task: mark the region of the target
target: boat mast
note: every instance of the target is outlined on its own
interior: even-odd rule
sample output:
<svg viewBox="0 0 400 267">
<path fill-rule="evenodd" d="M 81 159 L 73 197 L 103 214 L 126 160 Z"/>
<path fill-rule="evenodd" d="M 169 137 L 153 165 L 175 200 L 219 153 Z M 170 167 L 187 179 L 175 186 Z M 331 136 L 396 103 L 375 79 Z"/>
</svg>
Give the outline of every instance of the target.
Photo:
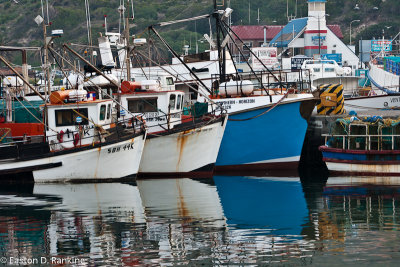
<svg viewBox="0 0 400 267">
<path fill-rule="evenodd" d="M 125 20 L 126 21 L 125 26 L 125 34 L 124 32 L 126 43 L 126 61 L 127 77 L 127 81 L 131 81 L 131 72 L 130 65 L 131 67 L 130 56 L 129 39 L 129 4 L 128 5 L 128 8 L 126 9 L 127 13 Z M 128 1 L 128 3 L 129 3 L 129 0 Z"/>
<path fill-rule="evenodd" d="M 222 38 L 224 38 L 224 34 L 222 28 L 220 18 L 217 7 L 217 2 L 218 1 L 214 0 L 214 14 L 213 14 L 216 21 L 216 27 L 218 56 L 219 67 L 220 79 L 220 83 L 225 82 L 226 70 L 226 68 L 225 47 L 221 48 L 221 36 L 220 36 L 222 33 Z"/>
<path fill-rule="evenodd" d="M 45 20 L 43 20 L 43 24 L 44 44 L 44 71 L 46 76 L 45 83 L 45 91 L 44 89 L 45 94 L 45 98 L 47 101 L 47 96 L 51 94 L 50 81 L 50 68 L 48 62 L 49 61 L 48 54 L 48 46 L 51 39 L 47 37 L 47 25 L 45 22 Z"/>
</svg>

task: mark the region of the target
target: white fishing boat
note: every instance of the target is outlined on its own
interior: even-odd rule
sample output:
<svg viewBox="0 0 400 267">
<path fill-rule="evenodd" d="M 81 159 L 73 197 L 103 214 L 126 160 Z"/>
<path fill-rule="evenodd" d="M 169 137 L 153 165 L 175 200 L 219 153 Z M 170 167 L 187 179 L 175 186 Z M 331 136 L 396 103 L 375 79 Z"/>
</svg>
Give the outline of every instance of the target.
<svg viewBox="0 0 400 267">
<path fill-rule="evenodd" d="M 86 91 L 82 90 L 66 90 L 53 92 L 50 96 L 50 103 L 42 106 L 45 112 L 46 136 L 42 142 L 34 143 L 13 142 L 1 145 L 0 176 L 2 180 L 37 182 L 83 181 L 110 180 L 133 177 L 137 174 L 145 140 L 146 132 L 140 128 L 134 128 L 135 131 L 123 129 L 120 125 L 115 123 L 112 117 L 113 100 L 98 100 L 88 99 Z"/>
<path fill-rule="evenodd" d="M 199 103 L 192 106 L 190 113 L 183 106 L 184 93 L 176 90 L 165 90 L 155 81 L 130 82 L 124 81 L 121 86 L 122 92 L 119 96 L 122 104 L 131 114 L 122 117 L 128 121 L 128 128 L 132 125 L 131 116 L 144 116 L 148 129 L 148 133 L 139 170 L 141 176 L 173 176 L 198 175 L 203 176 L 212 174 L 226 125 L 227 115 L 217 115 L 208 113 L 208 103 Z"/>
<path fill-rule="evenodd" d="M 328 91 L 325 93 L 335 93 L 337 98 L 344 98 L 344 110 L 348 111 L 360 111 L 372 109 L 390 109 L 399 107 L 400 97 L 400 93 L 388 88 L 395 88 L 392 82 L 390 82 L 390 87 L 380 86 L 373 86 L 378 84 L 374 79 L 382 82 L 382 84 L 388 84 L 382 81 L 390 81 L 396 80 L 398 85 L 399 78 L 395 79 L 386 77 L 387 75 L 392 76 L 395 74 L 384 71 L 383 66 L 377 67 L 371 61 L 368 77 L 371 81 L 373 87 L 363 87 L 359 85 L 360 77 L 352 75 L 352 70 L 349 68 L 339 66 L 334 60 L 317 60 L 306 60 L 303 62 L 302 69 L 310 72 L 309 78 L 314 89 L 328 88 L 330 85 L 341 84 L 342 86 L 340 91 Z M 323 92 L 326 90 L 321 90 L 321 96 Z"/>
</svg>

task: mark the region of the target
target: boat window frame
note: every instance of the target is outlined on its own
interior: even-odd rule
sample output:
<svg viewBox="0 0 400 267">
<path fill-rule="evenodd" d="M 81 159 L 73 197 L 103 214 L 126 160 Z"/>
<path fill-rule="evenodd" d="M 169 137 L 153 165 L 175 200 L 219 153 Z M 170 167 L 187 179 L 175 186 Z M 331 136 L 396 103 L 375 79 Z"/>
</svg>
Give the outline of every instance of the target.
<svg viewBox="0 0 400 267">
<path fill-rule="evenodd" d="M 173 93 L 171 95 L 170 93 L 168 105 L 169 109 L 176 109 L 176 104 L 177 100 L 176 102 L 177 95 Z M 171 102 L 172 101 L 174 102 Z"/>
<path fill-rule="evenodd" d="M 178 94 L 180 95 L 177 95 L 176 108 L 177 110 L 181 110 L 182 102 L 182 95 Z"/>
<path fill-rule="evenodd" d="M 107 109 L 107 105 L 105 104 L 101 104 L 99 108 L 99 121 L 103 121 L 106 120 Z M 104 107 L 104 111 L 103 109 Z"/>
<path fill-rule="evenodd" d="M 141 113 L 158 112 L 158 97 L 147 97 L 143 98 L 129 98 L 125 101 L 127 101 L 127 108 L 129 112 L 134 113 Z M 133 107 L 134 103 L 139 103 L 137 104 L 143 103 L 142 110 L 139 105 L 136 105 L 137 108 L 135 110 Z M 151 107 L 151 109 L 146 109 L 146 107 Z"/>
<path fill-rule="evenodd" d="M 166 77 L 166 84 L 169 85 L 174 85 L 174 82 L 173 77 Z"/>
<path fill-rule="evenodd" d="M 75 110 L 77 109 L 70 108 L 72 109 L 60 109 L 54 110 L 55 119 L 55 123 L 56 127 L 74 126 L 79 125 L 88 125 L 89 123 L 87 117 L 88 119 L 88 108 L 82 108 Z M 57 115 L 61 113 L 65 113 L 66 114 L 64 116 L 60 115 L 62 120 L 64 118 L 69 121 L 65 122 L 61 122 L 60 124 L 59 118 L 61 118 Z M 78 124 L 77 122 L 76 124 L 76 117 L 78 117 L 78 116 L 82 117 L 82 122 Z M 66 118 L 68 116 L 67 112 L 71 113 L 70 114 L 70 118 Z"/>
<path fill-rule="evenodd" d="M 107 105 L 107 114 L 106 112 L 107 116 L 106 114 L 106 119 L 109 120 L 111 119 L 111 115 L 112 111 L 111 113 L 112 108 L 112 104 L 111 103 Z"/>
</svg>

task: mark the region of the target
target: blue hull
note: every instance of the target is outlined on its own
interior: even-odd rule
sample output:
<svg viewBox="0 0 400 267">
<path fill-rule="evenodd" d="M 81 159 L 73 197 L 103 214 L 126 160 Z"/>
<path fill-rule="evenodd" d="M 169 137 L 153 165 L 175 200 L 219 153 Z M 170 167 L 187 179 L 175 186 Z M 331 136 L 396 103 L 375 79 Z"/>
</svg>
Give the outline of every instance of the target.
<svg viewBox="0 0 400 267">
<path fill-rule="evenodd" d="M 214 180 L 221 202 L 224 214 L 227 219 L 228 228 L 245 229 L 259 229 L 259 232 L 272 233 L 282 235 L 301 235 L 304 226 L 309 220 L 308 218 L 309 214 L 302 186 L 298 177 L 292 181 L 286 180 L 282 182 L 275 178 L 257 178 L 222 176 L 214 176 Z"/>
<path fill-rule="evenodd" d="M 300 115 L 300 106 L 302 102 L 298 101 L 297 102 L 281 104 L 277 106 L 269 112 L 254 119 L 242 121 L 228 121 L 223 138 L 217 159 L 216 166 L 226 167 L 227 168 L 245 164 L 252 164 L 245 167 L 258 167 L 275 166 L 272 168 L 284 168 L 297 167 L 301 152 L 307 128 L 307 121 Z M 230 115 L 229 119 L 246 119 L 257 115 L 269 109 L 269 107 Z M 219 168 L 220 171 L 225 168 Z M 288 162 L 293 165 L 287 164 Z"/>
</svg>

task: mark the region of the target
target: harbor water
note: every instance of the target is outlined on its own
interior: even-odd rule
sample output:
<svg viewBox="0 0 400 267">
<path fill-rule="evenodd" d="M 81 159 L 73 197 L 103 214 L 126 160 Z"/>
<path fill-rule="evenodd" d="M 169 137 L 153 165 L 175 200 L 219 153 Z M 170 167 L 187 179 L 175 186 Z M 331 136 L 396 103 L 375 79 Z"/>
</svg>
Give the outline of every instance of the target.
<svg viewBox="0 0 400 267">
<path fill-rule="evenodd" d="M 89 266 L 173 266 L 177 265 L 232 266 L 397 266 L 400 259 L 400 180 L 375 177 L 362 180 L 354 178 L 320 177 L 319 182 L 308 177 L 215 176 L 207 179 L 163 179 L 139 180 L 135 183 L 85 184 L 38 184 L 22 186 L 2 185 L 0 195 L 0 261 L 3 266 L 27 265 L 32 266 L 46 265 Z"/>
</svg>

